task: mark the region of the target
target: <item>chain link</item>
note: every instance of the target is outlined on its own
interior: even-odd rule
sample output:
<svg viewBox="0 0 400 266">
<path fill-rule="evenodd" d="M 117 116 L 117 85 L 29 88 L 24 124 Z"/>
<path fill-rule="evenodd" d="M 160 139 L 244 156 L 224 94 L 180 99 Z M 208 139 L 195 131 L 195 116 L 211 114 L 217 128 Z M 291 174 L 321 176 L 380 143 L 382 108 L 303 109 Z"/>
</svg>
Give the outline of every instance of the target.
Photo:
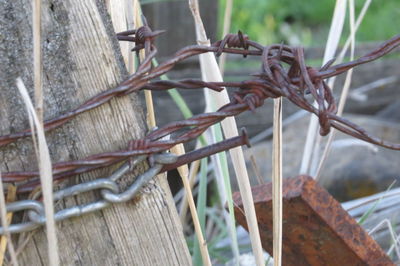
<svg viewBox="0 0 400 266">
<path fill-rule="evenodd" d="M 55 192 L 53 196 L 54 201 L 58 201 L 63 199 L 69 197 L 92 191 L 100 190 L 100 194 L 101 198 L 96 201 L 90 203 L 74 206 L 59 210 L 55 213 L 54 217 L 56 221 L 60 221 L 101 210 L 109 206 L 113 203 L 121 203 L 126 202 L 134 198 L 138 193 L 142 187 L 159 173 L 165 164 L 171 164 L 176 162 L 178 157 L 176 155 L 168 153 L 164 153 L 147 156 L 139 156 L 124 164 L 115 171 L 110 176 L 82 183 L 65 188 Z M 45 224 L 46 219 L 45 217 L 44 206 L 42 202 L 35 200 L 20 200 L 22 201 L 13 202 L 6 205 L 7 212 L 20 212 L 27 211 L 28 215 L 27 221 L 9 225 L 7 229 L 8 233 L 19 233 L 31 231 Z M 120 190 L 117 182 L 121 177 L 147 158 L 153 165 L 143 173 L 136 178 L 135 181 L 122 192 Z M 4 227 L 0 227 L 0 236 L 6 233 Z"/>
</svg>

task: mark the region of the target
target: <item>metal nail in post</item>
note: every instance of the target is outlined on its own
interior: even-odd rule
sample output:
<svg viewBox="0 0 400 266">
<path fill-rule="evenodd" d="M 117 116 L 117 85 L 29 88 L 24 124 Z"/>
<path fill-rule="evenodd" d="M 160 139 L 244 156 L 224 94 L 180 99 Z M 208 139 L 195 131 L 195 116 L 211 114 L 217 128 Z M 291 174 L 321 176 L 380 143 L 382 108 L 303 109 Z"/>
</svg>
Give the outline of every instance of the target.
<svg viewBox="0 0 400 266">
<path fill-rule="evenodd" d="M 171 164 L 165 164 L 161 170 L 160 173 L 174 169 L 186 164 L 212 155 L 217 153 L 231 149 L 236 147 L 245 145 L 250 147 L 248 136 L 246 130 L 243 128 L 241 131 L 242 134 L 240 136 L 234 137 L 218 143 L 202 148 L 189 152 L 183 155 L 178 157 L 178 159 L 175 163 Z"/>
</svg>

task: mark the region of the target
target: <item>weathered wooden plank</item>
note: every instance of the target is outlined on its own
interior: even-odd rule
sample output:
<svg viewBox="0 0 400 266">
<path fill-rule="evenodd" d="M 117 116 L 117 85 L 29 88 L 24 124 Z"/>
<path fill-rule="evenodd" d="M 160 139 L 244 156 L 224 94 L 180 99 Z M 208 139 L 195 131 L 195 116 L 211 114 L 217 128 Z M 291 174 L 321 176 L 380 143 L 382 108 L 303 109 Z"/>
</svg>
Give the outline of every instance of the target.
<svg viewBox="0 0 400 266">
<path fill-rule="evenodd" d="M 125 204 L 115 205 L 104 211 L 62 222 L 58 226 L 58 232 L 61 261 L 62 265 L 190 265 L 191 261 L 171 196 L 165 185 L 159 185 L 166 180 L 156 180 L 147 186 L 139 200 Z M 102 2 L 94 0 L 73 1 L 43 0 L 43 12 L 42 23 L 43 33 L 45 118 L 51 118 L 76 106 L 95 94 L 115 86 L 126 74 L 122 59 Z M 144 116 L 136 95 L 116 99 L 101 107 L 81 115 L 61 128 L 47 134 L 51 155 L 53 162 L 81 158 L 91 154 L 124 148 L 129 140 L 143 136 L 145 129 Z M 15 87 L 15 79 L 21 75 L 28 88 L 32 88 L 31 0 L 9 0 L 0 2 L 0 104 L 2 112 L 0 118 L 0 135 L 28 128 L 28 122 L 24 107 Z M 36 168 L 35 158 L 30 139 L 24 139 L 0 149 L 1 171 L 27 170 Z M 44 231 L 39 229 L 20 257 L 21 265 L 47 265 L 46 242 Z M 69 206 L 90 201 L 97 198 L 96 193 L 88 193 L 83 196 L 71 198 L 59 203 L 63 206 Z M 73 183 L 108 175 L 114 169 L 102 169 L 79 177 L 69 183 Z M 125 178 L 124 183 L 130 183 L 134 176 L 130 175 Z"/>
</svg>

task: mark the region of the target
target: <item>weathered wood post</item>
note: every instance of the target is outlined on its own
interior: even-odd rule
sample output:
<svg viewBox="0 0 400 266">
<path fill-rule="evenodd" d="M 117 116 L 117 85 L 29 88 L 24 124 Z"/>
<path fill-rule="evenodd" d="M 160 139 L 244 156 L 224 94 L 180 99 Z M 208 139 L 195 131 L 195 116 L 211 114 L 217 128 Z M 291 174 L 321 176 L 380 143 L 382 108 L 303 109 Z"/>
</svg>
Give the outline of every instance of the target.
<svg viewBox="0 0 400 266">
<path fill-rule="evenodd" d="M 58 233 L 61 265 L 191 265 L 191 260 L 168 186 L 163 178 L 159 178 L 146 188 L 139 200 L 125 204 L 115 205 L 103 211 L 69 220 L 58 224 Z M 45 119 L 51 118 L 79 105 L 86 99 L 117 84 L 127 75 L 112 28 L 102 2 L 94 0 L 43 0 L 42 32 L 44 62 L 43 75 L 45 102 Z M 92 111 L 80 115 L 71 122 L 47 134 L 47 138 L 53 162 L 77 159 L 92 154 L 124 148 L 129 140 L 143 136 L 145 132 L 144 116 L 136 95 L 118 98 Z M 31 0 L 6 0 L 0 2 L 0 135 L 28 128 L 28 119 L 22 102 L 15 85 L 15 79 L 20 75 L 32 94 L 32 55 Z M 3 172 L 18 170 L 33 170 L 37 168 L 31 139 L 27 138 L 0 148 L 0 167 Z M 46 239 L 42 228 L 33 237 L 19 258 L 21 265 L 47 265 Z M 107 168 L 81 175 L 69 184 L 109 175 L 113 169 Z M 71 198 L 57 204 L 69 206 L 79 203 L 89 202 L 99 195 L 88 193 L 82 196 Z M 126 182 L 132 181 L 135 175 L 130 175 Z"/>
</svg>

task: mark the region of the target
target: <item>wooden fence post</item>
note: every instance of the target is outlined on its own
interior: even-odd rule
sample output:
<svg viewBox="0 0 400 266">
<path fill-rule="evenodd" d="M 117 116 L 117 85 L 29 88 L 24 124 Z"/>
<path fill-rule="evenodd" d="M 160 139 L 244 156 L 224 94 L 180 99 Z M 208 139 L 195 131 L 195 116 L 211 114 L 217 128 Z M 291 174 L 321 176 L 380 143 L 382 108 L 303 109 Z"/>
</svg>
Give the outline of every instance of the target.
<svg viewBox="0 0 400 266">
<path fill-rule="evenodd" d="M 191 260 L 171 194 L 164 178 L 158 178 L 148 185 L 139 199 L 125 204 L 114 205 L 103 211 L 58 223 L 58 233 L 61 265 L 191 265 Z M 44 115 L 46 119 L 51 118 L 77 106 L 85 100 L 100 92 L 114 87 L 127 75 L 112 28 L 102 2 L 97 0 L 43 0 L 42 32 L 44 64 L 43 75 L 45 102 Z M 136 95 L 119 97 L 94 110 L 80 115 L 71 122 L 47 134 L 50 151 L 53 162 L 77 159 L 92 154 L 124 148 L 129 140 L 141 137 L 145 134 L 144 116 Z M 29 126 L 26 112 L 15 85 L 15 79 L 20 75 L 32 94 L 33 75 L 31 13 L 31 0 L 6 0 L 0 2 L 0 135 L 25 129 Z M 0 148 L 0 167 L 3 172 L 18 170 L 33 170 L 37 168 L 31 139 L 27 138 Z M 19 257 L 20 265 L 47 265 L 46 239 L 42 228 L 33 237 Z M 70 184 L 109 175 L 113 169 L 107 168 L 82 175 L 70 181 Z M 59 203 L 63 206 L 71 206 L 77 203 L 89 202 L 99 196 L 93 192 L 81 196 L 67 199 Z M 125 178 L 126 184 L 133 180 L 134 174 Z"/>
</svg>

